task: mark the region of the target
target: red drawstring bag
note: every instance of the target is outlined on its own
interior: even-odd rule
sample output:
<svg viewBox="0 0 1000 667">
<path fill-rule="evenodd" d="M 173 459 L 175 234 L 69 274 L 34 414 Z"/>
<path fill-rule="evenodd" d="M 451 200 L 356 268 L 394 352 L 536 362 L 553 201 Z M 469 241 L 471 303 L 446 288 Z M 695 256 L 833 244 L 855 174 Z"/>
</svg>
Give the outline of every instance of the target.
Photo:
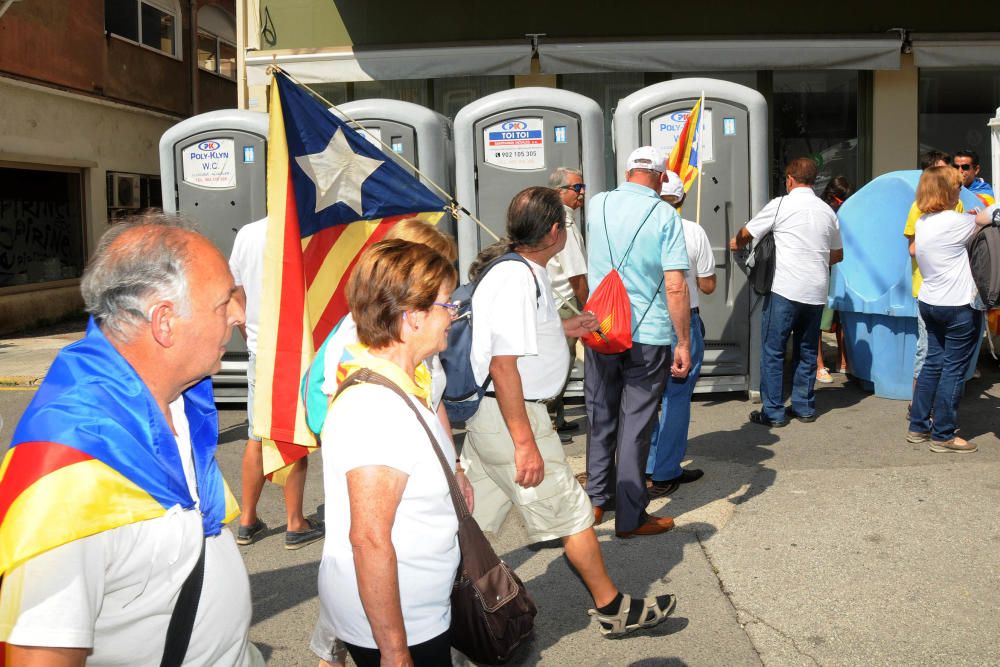
<svg viewBox="0 0 1000 667">
<path fill-rule="evenodd" d="M 593 350 L 605 354 L 615 354 L 631 348 L 633 335 L 631 305 L 626 288 L 619 272 L 624 265 L 640 231 L 658 204 L 654 204 L 637 229 L 620 263 L 616 268 L 607 229 L 606 214 L 607 196 L 604 200 L 604 226 L 612 268 L 600 282 L 584 306 L 584 310 L 594 314 L 598 321 L 598 330 L 587 334 L 580 339 L 583 344 Z M 658 287 L 637 326 L 641 323 L 659 292 Z"/>
<path fill-rule="evenodd" d="M 581 338 L 582 343 L 593 350 L 606 354 L 614 354 L 632 348 L 631 306 L 625 286 L 618 271 L 613 268 L 601 281 L 586 303 L 584 309 L 592 313 L 598 318 L 598 331 L 592 332 Z"/>
</svg>

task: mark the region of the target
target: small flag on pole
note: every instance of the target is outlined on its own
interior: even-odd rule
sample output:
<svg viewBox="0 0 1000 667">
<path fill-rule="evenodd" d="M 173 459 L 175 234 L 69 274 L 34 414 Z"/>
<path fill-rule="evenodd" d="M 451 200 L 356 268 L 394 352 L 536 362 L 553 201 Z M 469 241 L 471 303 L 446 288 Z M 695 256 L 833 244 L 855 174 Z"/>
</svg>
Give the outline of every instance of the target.
<svg viewBox="0 0 1000 667">
<path fill-rule="evenodd" d="M 701 164 L 699 153 L 700 145 L 701 119 L 704 102 L 704 95 L 695 104 L 690 112 L 678 138 L 667 160 L 667 168 L 679 175 L 683 183 L 685 192 L 687 192 L 700 172 Z"/>
</svg>

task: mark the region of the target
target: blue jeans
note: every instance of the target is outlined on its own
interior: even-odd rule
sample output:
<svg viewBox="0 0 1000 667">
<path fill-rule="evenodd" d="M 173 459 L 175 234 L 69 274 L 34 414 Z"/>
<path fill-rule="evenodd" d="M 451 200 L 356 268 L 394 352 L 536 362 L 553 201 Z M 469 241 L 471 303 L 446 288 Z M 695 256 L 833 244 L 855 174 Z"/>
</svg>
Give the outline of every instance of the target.
<svg viewBox="0 0 1000 667">
<path fill-rule="evenodd" d="M 652 475 L 653 480 L 662 481 L 672 479 L 682 474 L 681 462 L 686 452 L 691 408 L 691 398 L 700 374 L 705 351 L 704 338 L 704 326 L 698 313 L 691 311 L 690 344 L 691 368 L 685 379 L 668 377 L 662 399 L 659 421 L 654 424 L 651 440 L 651 447 L 646 467 L 646 473 Z"/>
<path fill-rule="evenodd" d="M 773 422 L 786 419 L 784 400 L 783 371 L 785 351 L 790 334 L 793 342 L 793 352 L 796 362 L 791 395 L 792 410 L 800 416 L 812 416 L 815 411 L 815 399 L 814 388 L 823 305 L 807 304 L 793 301 L 773 292 L 765 297 L 762 318 L 762 341 L 760 390 L 764 415 Z"/>
<path fill-rule="evenodd" d="M 927 329 L 928 346 L 926 359 L 918 377 L 911 408 L 910 432 L 930 432 L 932 440 L 942 442 L 953 439 L 957 423 L 957 408 L 964 388 L 966 372 L 977 345 L 981 330 L 982 312 L 969 306 L 934 306 L 919 301 L 919 308 Z M 930 417 L 932 408 L 934 416 L 933 422 Z"/>
</svg>

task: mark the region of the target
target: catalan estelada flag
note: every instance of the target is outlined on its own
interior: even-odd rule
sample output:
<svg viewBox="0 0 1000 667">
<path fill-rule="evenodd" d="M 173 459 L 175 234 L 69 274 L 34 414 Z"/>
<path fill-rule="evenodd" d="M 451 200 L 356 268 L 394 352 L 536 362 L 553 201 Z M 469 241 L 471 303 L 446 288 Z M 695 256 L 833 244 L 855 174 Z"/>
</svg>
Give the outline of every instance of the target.
<svg viewBox="0 0 1000 667">
<path fill-rule="evenodd" d="M 690 112 L 679 136 L 667 160 L 667 169 L 679 175 L 683 183 L 685 192 L 689 190 L 699 173 L 701 164 L 699 155 L 700 143 L 701 120 L 704 98 L 702 96 L 695 104 Z"/>
<path fill-rule="evenodd" d="M 33 557 L 61 545 L 120 526 L 162 516 L 175 505 L 188 510 L 196 504 L 188 488 L 175 436 L 146 385 L 91 320 L 85 338 L 61 350 L 14 432 L 11 446 L 0 467 L 0 576 Z M 185 413 L 188 420 L 205 536 L 218 535 L 224 523 L 238 515 L 238 507 L 221 474 L 215 458 L 218 435 L 218 419 L 209 378 L 183 392 Z"/>
<path fill-rule="evenodd" d="M 347 311 L 346 283 L 361 251 L 383 238 L 389 228 L 399 220 L 415 216 L 435 225 L 444 215 L 445 202 L 361 135 L 331 113 L 279 70 L 272 76 L 267 171 L 268 193 L 268 223 L 256 371 L 254 426 L 263 440 L 264 472 L 270 475 L 309 453 L 317 441 L 307 425 L 299 388 L 314 353 Z"/>
<path fill-rule="evenodd" d="M 995 202 L 994 194 L 991 186 L 982 179 L 977 177 L 968 188 L 985 206 L 992 206 Z"/>
</svg>

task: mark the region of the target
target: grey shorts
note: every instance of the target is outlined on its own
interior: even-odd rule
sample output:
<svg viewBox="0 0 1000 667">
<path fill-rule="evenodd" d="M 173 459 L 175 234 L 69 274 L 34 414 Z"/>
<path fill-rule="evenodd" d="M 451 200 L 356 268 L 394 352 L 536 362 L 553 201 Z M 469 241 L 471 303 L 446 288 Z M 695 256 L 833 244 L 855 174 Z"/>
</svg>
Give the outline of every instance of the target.
<svg viewBox="0 0 1000 667">
<path fill-rule="evenodd" d="M 536 402 L 526 402 L 525 407 L 534 437 L 544 464 L 544 479 L 537 487 L 523 488 L 514 481 L 517 473 L 513 458 L 514 446 L 496 399 L 484 396 L 477 413 L 467 421 L 467 435 L 461 459 L 468 478 L 474 487 L 475 501 L 474 518 L 485 531 L 497 533 L 511 507 L 516 506 L 521 511 L 530 540 L 537 542 L 574 535 L 592 526 L 594 521 L 593 506 L 567 462 L 563 446 L 553 428 L 545 406 Z"/>
</svg>

